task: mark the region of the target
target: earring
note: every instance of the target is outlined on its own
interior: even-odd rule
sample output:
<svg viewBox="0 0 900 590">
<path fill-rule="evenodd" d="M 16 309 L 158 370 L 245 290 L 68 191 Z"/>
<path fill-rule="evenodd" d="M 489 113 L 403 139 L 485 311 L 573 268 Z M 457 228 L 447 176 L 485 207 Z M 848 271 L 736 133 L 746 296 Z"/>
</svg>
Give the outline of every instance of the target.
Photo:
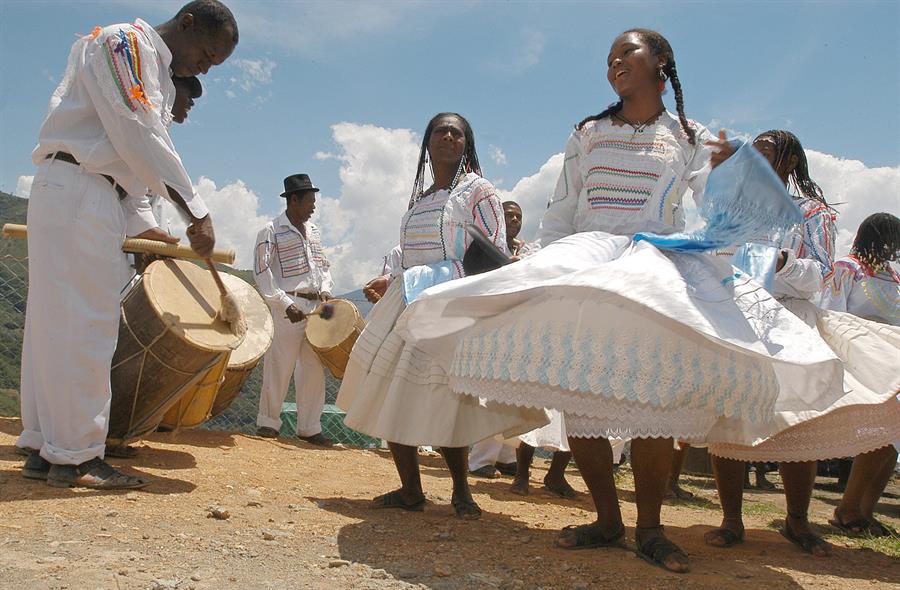
<svg viewBox="0 0 900 590">
<path fill-rule="evenodd" d="M 455 188 L 458 182 L 461 177 L 463 172 L 466 168 L 467 164 L 467 155 L 468 154 L 464 153 L 460 160 L 460 162 L 450 188 L 450 193 Z"/>
</svg>

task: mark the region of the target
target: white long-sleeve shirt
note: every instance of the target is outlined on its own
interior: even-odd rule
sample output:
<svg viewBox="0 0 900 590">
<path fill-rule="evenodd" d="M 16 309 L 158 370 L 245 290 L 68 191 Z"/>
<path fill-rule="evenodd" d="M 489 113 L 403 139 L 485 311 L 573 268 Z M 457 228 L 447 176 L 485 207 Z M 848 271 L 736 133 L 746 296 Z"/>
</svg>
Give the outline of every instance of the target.
<svg viewBox="0 0 900 590">
<path fill-rule="evenodd" d="M 802 211 L 804 218 L 802 224 L 787 235 L 781 246 L 787 253 L 785 265 L 773 275 L 772 294 L 780 299 L 787 298 L 813 300 L 823 288 L 825 277 L 831 274 L 834 262 L 834 248 L 836 231 L 833 213 L 827 206 L 817 201 L 803 197 L 798 200 L 798 205 Z"/>
<path fill-rule="evenodd" d="M 834 271 L 826 281 L 826 286 L 823 291 L 820 304 L 822 308 L 845 312 L 870 320 L 900 327 L 900 275 L 889 266 L 875 270 L 852 254 L 838 260 L 834 265 Z"/>
<path fill-rule="evenodd" d="M 696 132 L 695 145 L 691 145 L 677 118 L 668 112 L 663 112 L 656 122 L 637 132 L 631 127 L 614 125 L 610 117 L 587 123 L 583 128 L 572 133 L 566 147 L 563 168 L 552 198 L 542 219 L 536 240 L 540 247 L 574 233 L 588 231 L 603 231 L 623 236 L 645 231 L 666 234 L 684 229 L 682 198 L 688 188 L 692 188 L 695 202 L 700 202 L 709 172 L 710 148 L 704 144 L 712 135 L 701 125 L 691 122 Z"/>
<path fill-rule="evenodd" d="M 289 220 L 286 213 L 282 213 L 259 231 L 256 242 L 254 261 L 255 280 L 262 295 L 273 308 L 283 312 L 295 301 L 286 293 L 293 292 L 314 293 L 319 292 L 331 295 L 334 287 L 330 271 L 330 264 L 325 256 L 318 228 L 308 220 L 305 224 L 306 239 Z"/>
<path fill-rule="evenodd" d="M 131 195 L 143 195 L 150 191 L 168 197 L 167 185 L 181 195 L 192 215 L 200 219 L 209 213 L 201 198 L 193 192 L 192 183 L 172 142 L 167 128 L 175 95 L 170 69 L 172 55 L 162 38 L 149 24 L 139 19 L 134 23 L 107 26 L 77 40 L 72 46 L 63 80 L 54 92 L 32 156 L 34 163 L 39 164 L 49 155 L 59 151 L 70 153 L 89 172 L 111 176 Z"/>
</svg>

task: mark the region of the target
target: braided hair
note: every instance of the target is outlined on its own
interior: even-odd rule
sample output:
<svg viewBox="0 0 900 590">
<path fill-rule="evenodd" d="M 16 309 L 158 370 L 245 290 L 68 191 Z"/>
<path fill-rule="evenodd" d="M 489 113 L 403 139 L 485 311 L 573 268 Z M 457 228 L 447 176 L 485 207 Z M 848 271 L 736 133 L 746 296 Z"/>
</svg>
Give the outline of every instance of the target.
<svg viewBox="0 0 900 590">
<path fill-rule="evenodd" d="M 871 268 L 878 269 L 890 262 L 900 259 L 900 219 L 894 215 L 885 212 L 881 212 L 870 215 L 862 222 L 859 227 L 851 249 L 852 254 Z"/>
<path fill-rule="evenodd" d="M 662 56 L 665 61 L 660 71 L 662 81 L 669 80 L 674 92 L 677 112 L 681 126 L 691 145 L 696 145 L 696 132 L 690 125 L 685 115 L 682 88 L 677 72 L 674 53 L 670 44 L 660 33 L 649 29 L 635 28 L 623 32 L 620 36 L 629 33 L 636 33 L 644 43 L 650 47 L 654 56 Z M 588 122 L 602 119 L 621 111 L 624 102 L 620 99 L 599 114 L 587 117 L 576 125 L 576 129 L 581 130 Z"/>
<path fill-rule="evenodd" d="M 817 183 L 812 180 L 809 175 L 808 164 L 805 152 L 799 140 L 793 133 L 783 130 L 769 130 L 757 136 L 754 142 L 766 138 L 775 144 L 775 160 L 772 166 L 777 174 L 785 164 L 789 162 L 792 156 L 796 156 L 797 164 L 789 175 L 789 182 L 795 191 L 810 199 L 817 201 L 831 209 L 825 198 L 822 190 Z"/>
<path fill-rule="evenodd" d="M 460 165 L 465 167 L 466 172 L 471 171 L 479 176 L 483 176 L 475 145 L 474 134 L 470 124 L 462 115 L 452 112 L 442 112 L 432 117 L 425 130 L 420 150 L 415 180 L 408 208 L 412 207 L 415 202 L 421 197 L 424 191 L 425 172 L 427 163 L 428 145 L 431 135 L 436 124 L 441 118 L 451 116 L 458 118 L 463 123 L 465 140 L 465 150 Z"/>
</svg>

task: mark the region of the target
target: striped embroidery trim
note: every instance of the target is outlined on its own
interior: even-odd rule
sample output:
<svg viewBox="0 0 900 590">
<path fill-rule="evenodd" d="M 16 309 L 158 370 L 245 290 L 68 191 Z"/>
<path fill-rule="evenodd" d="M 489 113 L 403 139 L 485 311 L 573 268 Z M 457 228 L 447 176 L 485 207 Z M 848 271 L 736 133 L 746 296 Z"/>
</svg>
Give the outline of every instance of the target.
<svg viewBox="0 0 900 590">
<path fill-rule="evenodd" d="M 652 188 L 639 187 L 602 183 L 597 183 L 586 186 L 588 196 L 600 191 L 607 192 L 638 195 L 645 195 L 648 199 L 652 192 Z"/>
<path fill-rule="evenodd" d="M 492 205 L 491 200 L 492 194 L 481 197 L 476 201 L 472 211 L 473 219 L 480 222 L 481 228 L 485 230 L 487 236 L 496 244 L 499 234 L 498 229 L 500 222 L 498 213 Z"/>
<path fill-rule="evenodd" d="M 642 142 L 610 138 L 600 138 L 589 145 L 588 153 L 592 152 L 596 149 L 613 149 L 622 151 L 637 152 L 648 152 L 656 154 L 664 154 L 666 150 L 665 143 L 653 141 L 647 142 Z"/>
<path fill-rule="evenodd" d="M 125 104 L 131 111 L 136 112 L 141 105 L 153 108 L 152 104 L 146 95 L 141 73 L 141 58 L 136 33 L 120 30 L 117 35 L 111 35 L 105 40 L 104 47 L 108 66 L 112 77 Z"/>
<path fill-rule="evenodd" d="M 660 199 L 659 212 L 659 219 L 667 222 L 671 222 L 673 220 L 665 218 L 667 200 L 669 196 L 671 190 L 675 182 L 676 178 L 673 176 L 664 191 Z M 669 211 L 674 211 L 674 209 L 670 208 Z"/>
<path fill-rule="evenodd" d="M 625 198 L 617 199 L 609 197 L 590 197 L 588 202 L 592 209 L 608 209 L 626 211 L 640 211 L 646 203 L 646 199 L 629 199 Z"/>
<path fill-rule="evenodd" d="M 655 181 L 659 179 L 659 174 L 647 171 L 633 170 L 603 166 L 594 166 L 588 170 L 587 179 L 593 175 L 600 174 L 612 176 L 617 176 L 632 179 L 647 179 Z"/>
</svg>

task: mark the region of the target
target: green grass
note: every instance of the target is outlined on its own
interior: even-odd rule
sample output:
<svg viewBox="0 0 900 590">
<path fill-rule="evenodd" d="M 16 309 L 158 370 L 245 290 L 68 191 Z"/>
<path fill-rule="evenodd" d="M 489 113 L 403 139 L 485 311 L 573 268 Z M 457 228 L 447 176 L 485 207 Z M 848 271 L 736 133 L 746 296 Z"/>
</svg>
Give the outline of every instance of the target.
<svg viewBox="0 0 900 590">
<path fill-rule="evenodd" d="M 858 548 L 867 549 L 896 558 L 900 558 L 900 537 L 896 536 L 874 538 L 876 537 L 865 537 L 857 538 L 826 534 L 825 538 L 831 542 L 842 544 L 849 542 L 853 547 Z"/>
<path fill-rule="evenodd" d="M 776 514 L 780 515 L 784 513 L 784 509 L 771 502 L 763 502 L 748 500 L 745 499 L 742 508 L 743 515 L 748 516 L 762 516 Z"/>
</svg>

